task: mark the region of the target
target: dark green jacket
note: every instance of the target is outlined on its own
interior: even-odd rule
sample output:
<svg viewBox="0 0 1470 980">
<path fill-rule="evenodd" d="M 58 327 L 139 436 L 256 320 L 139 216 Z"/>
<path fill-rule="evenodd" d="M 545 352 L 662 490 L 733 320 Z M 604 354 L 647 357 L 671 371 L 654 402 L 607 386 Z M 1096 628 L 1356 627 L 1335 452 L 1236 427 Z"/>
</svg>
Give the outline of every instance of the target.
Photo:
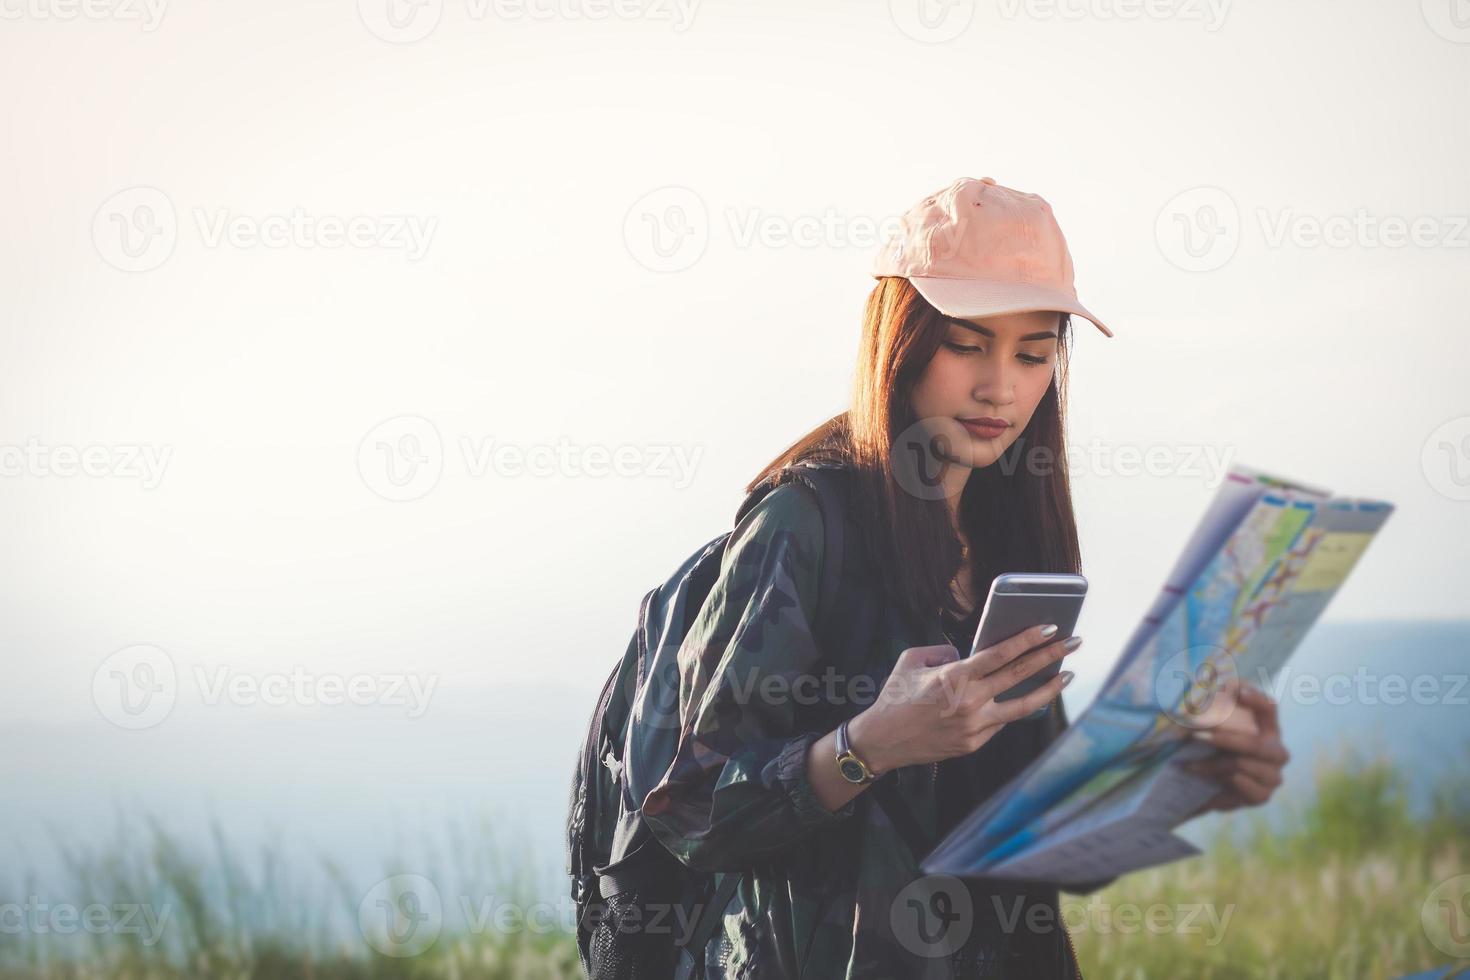
<svg viewBox="0 0 1470 980">
<path fill-rule="evenodd" d="M 643 815 L 654 833 L 685 865 L 706 870 L 750 868 L 705 952 L 705 977 L 831 980 L 1013 976 L 1016 972 L 972 965 L 974 952 L 997 953 L 1007 936 L 993 939 L 995 914 L 1013 922 L 1013 896 L 996 897 L 950 878 L 928 876 L 867 791 L 834 812 L 816 800 L 806 772 L 807 746 L 871 700 L 904 648 L 946 642 L 938 618 L 924 632 L 905 625 L 892 610 L 883 609 L 863 679 L 827 669 L 833 662 L 815 642 L 813 628 L 823 552 L 823 528 L 819 504 L 806 488 L 789 483 L 772 490 L 741 521 L 728 541 L 718 579 L 679 650 L 681 729 L 676 757 L 665 776 L 643 801 Z M 903 767 L 894 773 L 901 796 L 935 842 L 937 764 Z M 1066 976 L 1071 957 L 1060 920 L 1038 941 L 1048 956 L 1044 977 Z M 1040 722 L 1026 758 L 1010 760 L 1022 766 L 1066 725 L 1059 700 Z M 966 960 L 948 954 L 965 942 L 969 933 Z M 1039 900 L 1055 903 L 1055 892 L 1042 892 Z"/>
</svg>

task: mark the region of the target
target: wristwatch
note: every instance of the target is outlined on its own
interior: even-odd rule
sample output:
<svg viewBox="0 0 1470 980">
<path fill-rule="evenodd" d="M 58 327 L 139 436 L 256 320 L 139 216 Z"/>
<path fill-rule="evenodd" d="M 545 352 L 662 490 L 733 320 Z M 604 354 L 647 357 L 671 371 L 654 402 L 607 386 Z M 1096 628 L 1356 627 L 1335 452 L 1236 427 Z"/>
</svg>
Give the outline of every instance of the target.
<svg viewBox="0 0 1470 980">
<path fill-rule="evenodd" d="M 845 719 L 838 727 L 836 737 L 836 761 L 841 775 L 851 783 L 860 785 L 872 782 L 878 775 L 868 764 L 853 752 L 848 735 L 848 720 Z"/>
</svg>

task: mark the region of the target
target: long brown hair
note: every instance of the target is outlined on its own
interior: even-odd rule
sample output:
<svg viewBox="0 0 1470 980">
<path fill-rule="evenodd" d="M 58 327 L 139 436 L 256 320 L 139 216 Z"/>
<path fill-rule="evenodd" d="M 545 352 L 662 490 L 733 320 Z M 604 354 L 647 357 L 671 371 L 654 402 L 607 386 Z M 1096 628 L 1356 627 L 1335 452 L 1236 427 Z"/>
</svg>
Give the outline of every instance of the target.
<svg viewBox="0 0 1470 980">
<path fill-rule="evenodd" d="M 947 333 L 946 319 L 902 277 L 881 277 L 868 297 L 849 408 L 801 437 L 768 464 L 746 487 L 747 492 L 793 463 L 820 459 L 848 466 L 857 473 L 855 502 L 867 542 L 889 596 L 918 622 L 932 622 L 942 612 L 961 613 L 949 587 L 962 562 L 962 546 L 950 522 L 945 501 L 908 492 L 894 473 L 896 442 L 918 422 L 912 407 L 911 392 Z M 1080 551 L 1070 491 L 1064 436 L 1065 393 L 1071 317 L 1062 313 L 1058 339 L 1058 370 L 1024 430 L 1003 456 L 989 466 L 972 470 L 961 496 L 958 518 L 970 543 L 971 580 L 977 603 L 1001 572 L 1080 572 Z"/>
</svg>

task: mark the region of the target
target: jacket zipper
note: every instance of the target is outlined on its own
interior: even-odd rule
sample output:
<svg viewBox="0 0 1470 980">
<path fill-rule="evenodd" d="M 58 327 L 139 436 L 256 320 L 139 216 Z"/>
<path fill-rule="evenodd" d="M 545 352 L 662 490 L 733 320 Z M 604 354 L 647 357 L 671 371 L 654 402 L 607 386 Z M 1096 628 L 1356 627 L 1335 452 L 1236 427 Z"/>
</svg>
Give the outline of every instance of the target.
<svg viewBox="0 0 1470 980">
<path fill-rule="evenodd" d="M 1072 963 L 1073 969 L 1073 975 L 1076 980 L 1082 980 L 1082 976 L 1074 945 L 1069 932 L 1064 922 L 1062 922 L 1062 931 L 1065 938 Z"/>
</svg>

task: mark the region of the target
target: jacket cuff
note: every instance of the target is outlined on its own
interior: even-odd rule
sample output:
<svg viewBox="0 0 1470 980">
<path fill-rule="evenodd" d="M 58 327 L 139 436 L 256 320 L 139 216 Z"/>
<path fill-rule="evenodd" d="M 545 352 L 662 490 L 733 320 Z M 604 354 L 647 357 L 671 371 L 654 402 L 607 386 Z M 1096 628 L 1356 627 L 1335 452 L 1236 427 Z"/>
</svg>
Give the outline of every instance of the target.
<svg viewBox="0 0 1470 980">
<path fill-rule="evenodd" d="M 855 808 L 857 796 L 848 801 L 836 810 L 830 810 L 818 799 L 808 777 L 807 757 L 811 744 L 822 737 L 820 733 L 808 732 L 795 737 L 788 742 L 776 759 L 777 776 L 802 825 L 817 824 L 850 816 Z"/>
</svg>

